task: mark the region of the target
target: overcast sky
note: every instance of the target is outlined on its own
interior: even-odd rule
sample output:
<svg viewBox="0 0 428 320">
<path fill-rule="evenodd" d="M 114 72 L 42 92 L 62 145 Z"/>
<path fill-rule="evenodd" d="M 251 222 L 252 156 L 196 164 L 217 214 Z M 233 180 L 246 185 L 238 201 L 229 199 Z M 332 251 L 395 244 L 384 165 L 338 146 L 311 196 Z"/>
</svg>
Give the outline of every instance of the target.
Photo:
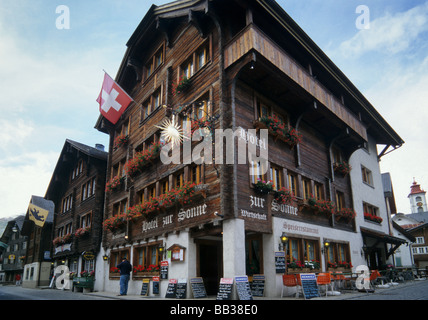
<svg viewBox="0 0 428 320">
<path fill-rule="evenodd" d="M 171 1 L 156 1 L 66 0 L 59 2 L 52 0 L 0 0 L 0 217 L 22 214 L 26 211 L 31 195 L 44 196 L 65 140 L 71 139 L 94 147 L 97 142 L 108 146 L 108 136 L 94 129 L 99 113 L 96 101 L 103 80 L 103 69 L 115 76 L 126 49 L 127 41 L 152 4 L 160 5 Z M 410 211 L 408 196 L 413 178 L 428 190 L 428 169 L 425 163 L 428 158 L 428 133 L 426 121 L 428 115 L 428 1 L 391 0 L 368 0 L 364 2 L 351 0 L 279 0 L 279 4 L 338 66 L 375 107 L 406 143 L 403 147 L 382 158 L 381 171 L 391 173 L 398 211 L 406 213 Z M 55 12 L 59 5 L 66 5 L 70 14 L 70 29 L 59 29 L 57 23 L 65 11 Z M 360 5 L 365 5 L 365 11 L 356 11 Z M 370 29 L 360 29 L 368 24 Z"/>
</svg>

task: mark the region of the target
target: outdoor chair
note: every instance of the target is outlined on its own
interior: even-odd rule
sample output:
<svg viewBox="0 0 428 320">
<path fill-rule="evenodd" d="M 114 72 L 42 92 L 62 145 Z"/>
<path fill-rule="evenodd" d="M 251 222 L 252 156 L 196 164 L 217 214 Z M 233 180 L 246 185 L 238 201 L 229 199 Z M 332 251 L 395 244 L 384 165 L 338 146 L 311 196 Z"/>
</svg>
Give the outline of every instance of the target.
<svg viewBox="0 0 428 320">
<path fill-rule="evenodd" d="M 296 275 L 291 274 L 289 275 L 283 275 L 283 285 L 281 294 L 281 298 L 283 298 L 284 289 L 287 287 L 287 288 L 291 288 L 295 287 L 296 289 L 296 298 L 298 298 L 299 294 L 300 291 L 302 290 L 297 278 Z"/>
<path fill-rule="evenodd" d="M 331 281 L 330 273 L 319 273 L 317 277 L 317 285 L 320 286 L 324 286 L 326 295 L 327 297 L 328 290 L 328 286 L 330 286 L 330 288 L 333 292 Z"/>
</svg>

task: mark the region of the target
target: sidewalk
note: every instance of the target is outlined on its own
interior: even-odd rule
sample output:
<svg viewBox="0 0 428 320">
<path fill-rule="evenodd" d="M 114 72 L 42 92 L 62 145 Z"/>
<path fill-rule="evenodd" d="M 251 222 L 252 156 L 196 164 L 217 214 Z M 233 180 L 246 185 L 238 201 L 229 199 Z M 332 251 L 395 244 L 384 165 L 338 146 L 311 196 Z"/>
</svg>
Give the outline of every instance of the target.
<svg viewBox="0 0 428 320">
<path fill-rule="evenodd" d="M 325 296 L 321 291 L 321 297 L 312 298 L 311 300 L 351 300 L 353 299 L 376 294 L 380 294 L 387 291 L 396 290 L 413 285 L 421 281 L 408 280 L 403 283 L 400 283 L 396 286 L 391 286 L 388 288 L 376 288 L 375 292 L 373 293 L 360 292 L 355 290 L 343 290 L 341 294 L 336 296 L 329 295 Z M 108 292 L 92 292 L 88 293 L 83 293 L 84 295 L 88 295 L 120 300 L 132 300 L 145 301 L 158 300 L 165 300 L 170 301 L 175 299 L 164 298 L 164 296 L 151 296 L 131 295 L 121 296 L 116 293 Z M 261 300 L 295 300 L 293 301 L 305 300 L 301 294 L 299 298 L 292 297 L 253 297 L 254 301 Z M 216 296 L 208 296 L 207 298 L 197 299 L 183 299 L 188 301 L 190 300 L 194 301 L 199 300 L 216 300 Z"/>
</svg>

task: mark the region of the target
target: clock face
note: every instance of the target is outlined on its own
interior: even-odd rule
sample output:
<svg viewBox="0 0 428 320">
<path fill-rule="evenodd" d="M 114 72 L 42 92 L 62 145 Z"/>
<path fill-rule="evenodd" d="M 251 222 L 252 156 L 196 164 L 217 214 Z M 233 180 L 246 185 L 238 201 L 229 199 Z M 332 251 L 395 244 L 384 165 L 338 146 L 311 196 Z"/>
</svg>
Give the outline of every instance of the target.
<svg viewBox="0 0 428 320">
<path fill-rule="evenodd" d="M 423 205 L 423 203 L 422 202 L 418 202 L 417 205 L 418 207 L 422 207 Z"/>
</svg>

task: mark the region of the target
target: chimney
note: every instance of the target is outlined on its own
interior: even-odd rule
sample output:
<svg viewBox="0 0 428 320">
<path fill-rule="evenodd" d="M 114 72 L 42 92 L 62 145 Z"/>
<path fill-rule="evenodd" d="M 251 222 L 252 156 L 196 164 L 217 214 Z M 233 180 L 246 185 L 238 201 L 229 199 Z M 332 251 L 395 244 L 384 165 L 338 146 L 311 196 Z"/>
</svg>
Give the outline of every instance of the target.
<svg viewBox="0 0 428 320">
<path fill-rule="evenodd" d="M 102 144 L 97 144 L 96 143 L 95 148 L 100 151 L 104 151 L 105 149 L 104 145 Z"/>
</svg>

